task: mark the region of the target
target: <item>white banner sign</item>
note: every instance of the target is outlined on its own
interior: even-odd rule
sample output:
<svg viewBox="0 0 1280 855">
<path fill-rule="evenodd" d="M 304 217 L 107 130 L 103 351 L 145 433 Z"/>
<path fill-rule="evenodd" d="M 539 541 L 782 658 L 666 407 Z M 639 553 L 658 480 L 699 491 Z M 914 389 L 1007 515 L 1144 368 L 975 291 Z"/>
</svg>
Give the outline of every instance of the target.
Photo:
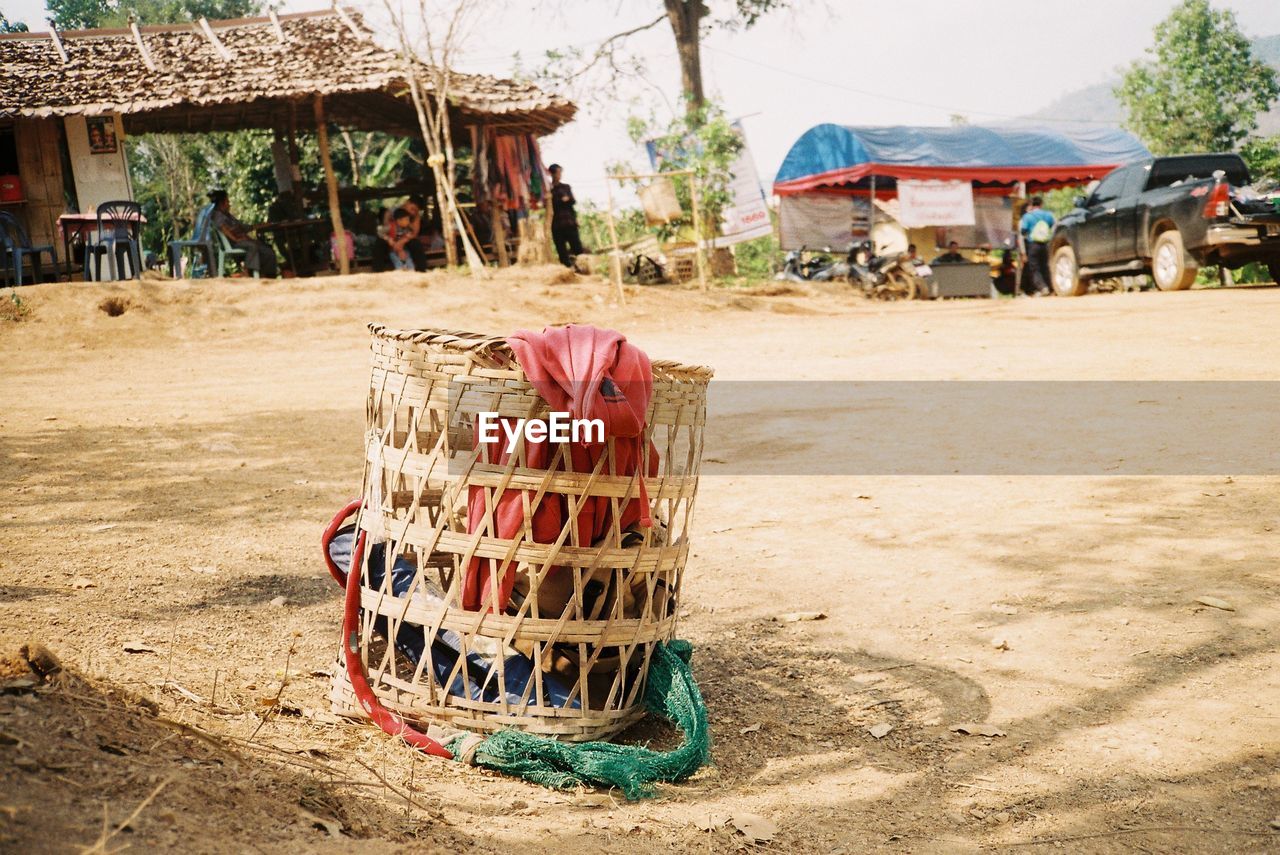
<svg viewBox="0 0 1280 855">
<path fill-rule="evenodd" d="M 723 210 L 722 236 L 715 239 L 714 246 L 726 246 L 772 234 L 771 219 L 757 171 L 740 122 L 734 122 L 733 126 L 741 138 L 743 144 L 731 168 L 733 178 L 729 189 L 734 202 Z"/>
<path fill-rule="evenodd" d="M 728 189 L 732 201 L 722 210 L 721 235 L 712 241 L 712 246 L 723 247 L 769 235 L 773 232 L 770 214 L 760 180 L 741 123 L 735 121 L 731 125 L 742 141 L 742 146 L 730 168 L 732 177 Z M 651 164 L 655 171 L 662 172 L 664 158 L 655 141 L 649 140 L 645 145 Z"/>
<path fill-rule="evenodd" d="M 975 216 L 972 188 L 969 182 L 959 181 L 920 181 L 898 180 L 899 220 L 904 227 L 913 228 L 944 226 L 975 225 Z"/>
</svg>

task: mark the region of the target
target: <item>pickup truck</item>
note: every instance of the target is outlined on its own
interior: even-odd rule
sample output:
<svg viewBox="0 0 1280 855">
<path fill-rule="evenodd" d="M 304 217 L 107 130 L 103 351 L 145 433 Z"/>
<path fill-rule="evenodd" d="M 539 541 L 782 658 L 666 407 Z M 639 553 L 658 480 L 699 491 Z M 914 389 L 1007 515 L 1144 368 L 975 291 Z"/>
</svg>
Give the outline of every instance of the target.
<svg viewBox="0 0 1280 855">
<path fill-rule="evenodd" d="M 1248 167 L 1236 153 L 1159 157 L 1110 172 L 1087 197 L 1077 197 L 1074 209 L 1056 225 L 1050 244 L 1050 274 L 1057 294 L 1073 296 L 1085 293 L 1092 279 L 1148 273 L 1160 290 L 1183 290 L 1191 286 L 1201 265 L 1217 265 L 1233 270 L 1253 261 L 1266 264 L 1273 279 L 1280 281 L 1280 207 L 1251 190 Z"/>
</svg>

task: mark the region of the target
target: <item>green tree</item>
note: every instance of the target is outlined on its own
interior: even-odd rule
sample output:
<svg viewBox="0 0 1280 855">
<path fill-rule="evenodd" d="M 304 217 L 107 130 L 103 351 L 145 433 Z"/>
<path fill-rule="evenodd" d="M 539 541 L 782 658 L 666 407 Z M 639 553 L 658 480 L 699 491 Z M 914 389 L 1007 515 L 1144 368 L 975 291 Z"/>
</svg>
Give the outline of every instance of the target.
<svg viewBox="0 0 1280 855">
<path fill-rule="evenodd" d="M 1252 179 L 1255 183 L 1262 182 L 1280 183 L 1280 135 L 1264 138 L 1254 138 L 1247 141 L 1242 147 L 1240 153 L 1249 166 Z"/>
<path fill-rule="evenodd" d="M 1184 0 L 1155 29 L 1155 43 L 1146 51 L 1152 58 L 1133 63 L 1114 92 L 1128 113 L 1127 126 L 1141 137 L 1157 155 L 1232 150 L 1256 128 L 1258 114 L 1267 110 L 1280 92 L 1275 71 L 1252 55 L 1249 43 L 1230 10 L 1213 10 L 1207 0 Z"/>
<path fill-rule="evenodd" d="M 653 145 L 660 158 L 660 171 L 692 170 L 697 180 L 703 232 L 700 238 L 711 238 L 717 233 L 723 210 L 733 201 L 730 187 L 733 177 L 731 168 L 743 145 L 742 137 L 718 104 L 708 102 L 701 107 L 677 118 L 664 128 L 655 128 L 653 123 L 633 118 L 629 121 L 629 133 L 636 143 L 647 142 Z M 682 209 L 692 211 L 691 188 L 687 179 L 678 176 L 674 181 Z"/>
<path fill-rule="evenodd" d="M 132 17 L 142 24 L 162 24 L 196 20 L 202 17 L 211 19 L 245 17 L 261 13 L 265 7 L 261 0 L 48 0 L 47 5 L 54 27 L 63 30 L 123 26 Z"/>
<path fill-rule="evenodd" d="M 110 11 L 110 7 L 106 0 L 47 0 L 46 4 L 52 25 L 59 30 L 74 30 L 98 28 Z"/>
<path fill-rule="evenodd" d="M 9 21 L 4 14 L 0 11 L 0 33 L 5 33 L 28 32 L 28 28 L 25 23 L 18 21 Z"/>
</svg>

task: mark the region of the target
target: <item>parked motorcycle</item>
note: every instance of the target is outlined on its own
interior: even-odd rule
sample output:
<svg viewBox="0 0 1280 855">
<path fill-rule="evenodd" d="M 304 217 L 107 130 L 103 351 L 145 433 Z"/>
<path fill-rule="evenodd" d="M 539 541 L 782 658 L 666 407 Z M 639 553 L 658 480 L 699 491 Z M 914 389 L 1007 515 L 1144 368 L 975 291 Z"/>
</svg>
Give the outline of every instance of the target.
<svg viewBox="0 0 1280 855">
<path fill-rule="evenodd" d="M 910 300 L 927 295 L 928 290 L 923 277 L 912 262 L 902 255 L 875 255 L 870 240 L 856 245 L 850 250 L 848 263 L 850 282 L 873 299 L 892 300 Z"/>
<path fill-rule="evenodd" d="M 803 249 L 789 251 L 784 258 L 782 267 L 776 274 L 774 278 L 779 281 L 805 281 L 802 257 Z"/>
<path fill-rule="evenodd" d="M 821 254 L 817 254 L 810 258 L 804 259 L 807 247 L 802 247 L 798 250 L 792 250 L 785 256 L 782 268 L 774 278 L 778 280 L 802 282 L 815 281 L 833 281 L 848 277 L 848 264 L 831 256 L 831 249 L 825 247 Z"/>
<path fill-rule="evenodd" d="M 929 294 L 924 278 L 929 272 L 927 267 L 919 268 L 911 261 L 897 254 L 880 256 L 874 255 L 871 243 L 867 241 L 854 246 L 844 260 L 833 257 L 829 247 L 805 260 L 806 247 L 790 251 L 785 256 L 782 268 L 774 278 L 781 281 L 810 282 L 846 280 L 872 298 L 886 300 L 915 299 Z"/>
</svg>

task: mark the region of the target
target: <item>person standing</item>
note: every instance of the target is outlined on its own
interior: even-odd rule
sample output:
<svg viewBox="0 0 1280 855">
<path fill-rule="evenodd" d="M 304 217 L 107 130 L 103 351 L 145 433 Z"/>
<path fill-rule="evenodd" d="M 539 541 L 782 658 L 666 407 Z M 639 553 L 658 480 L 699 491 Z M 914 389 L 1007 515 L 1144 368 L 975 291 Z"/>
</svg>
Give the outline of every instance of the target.
<svg viewBox="0 0 1280 855">
<path fill-rule="evenodd" d="M 552 236 L 559 260 L 565 267 L 572 267 L 574 257 L 583 253 L 575 209 L 576 200 L 569 185 L 561 181 L 563 170 L 559 164 L 552 164 L 548 170 L 552 179 L 551 189 L 552 219 L 551 224 Z"/>
<path fill-rule="evenodd" d="M 278 274 L 278 265 L 274 249 L 263 241 L 256 240 L 250 235 L 248 227 L 236 218 L 231 212 L 228 195 L 223 189 L 209 192 L 209 198 L 214 207 L 211 217 L 211 222 L 227 239 L 232 247 L 245 251 L 244 262 L 245 268 L 263 278 L 276 278 Z"/>
<path fill-rule="evenodd" d="M 1027 208 L 1020 221 L 1020 230 L 1026 249 L 1027 264 L 1030 282 L 1026 292 L 1035 295 L 1043 295 L 1052 293 L 1049 271 L 1049 245 L 1056 220 L 1051 213 L 1043 209 L 1043 199 L 1039 196 L 1033 196 L 1029 201 Z"/>
</svg>

